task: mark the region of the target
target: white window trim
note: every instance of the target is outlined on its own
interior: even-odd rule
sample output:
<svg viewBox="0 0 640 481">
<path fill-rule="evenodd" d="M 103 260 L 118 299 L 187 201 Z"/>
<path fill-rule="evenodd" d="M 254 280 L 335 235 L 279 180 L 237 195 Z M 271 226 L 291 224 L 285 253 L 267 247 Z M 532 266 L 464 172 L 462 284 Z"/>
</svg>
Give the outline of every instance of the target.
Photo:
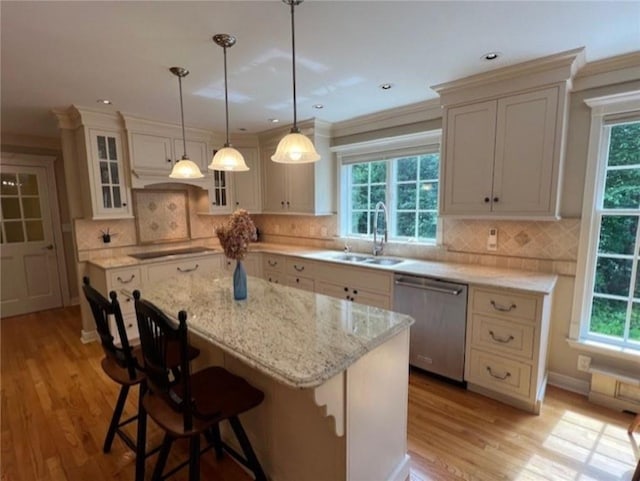
<svg viewBox="0 0 640 481">
<path fill-rule="evenodd" d="M 336 165 L 338 217 L 338 224 L 340 235 L 346 231 L 347 217 L 345 213 L 347 209 L 347 200 L 341 193 L 345 191 L 347 181 L 342 175 L 343 160 L 349 157 L 358 156 L 367 156 L 376 157 L 376 160 L 385 160 L 385 154 L 400 149 L 423 148 L 428 149 L 438 144 L 440 153 L 441 151 L 442 128 L 428 131 L 409 134 L 331 147 L 331 151 L 336 153 L 337 159 Z M 435 245 L 441 245 L 443 241 L 442 220 L 438 215 L 438 225 L 436 231 L 436 240 Z M 418 244 L 414 241 L 404 242 L 394 240 L 389 242 L 397 243 Z M 442 176 L 442 156 L 440 162 L 439 181 Z M 362 236 L 362 240 L 369 240 L 367 236 Z M 423 245 L 433 245 L 429 243 L 419 243 Z M 349 238 L 358 239 L 357 235 Z"/>
<path fill-rule="evenodd" d="M 588 99 L 584 101 L 591 109 L 591 123 L 582 210 L 582 218 L 572 310 L 572 314 L 568 340 L 569 345 L 578 349 L 611 356 L 617 358 L 638 360 L 640 355 L 637 351 L 617 346 L 603 344 L 583 338 L 588 326 L 588 322 L 585 318 L 590 308 L 589 301 L 594 272 L 588 264 L 594 255 L 594 251 L 597 247 L 597 237 L 594 232 L 597 227 L 597 221 L 594 215 L 594 203 L 601 194 L 601 187 L 597 182 L 606 167 L 605 162 L 598 161 L 606 157 L 602 151 L 608 147 L 601 135 L 605 121 L 605 116 L 620 114 L 631 111 L 640 110 L 640 91 L 634 91 L 625 93 Z"/>
</svg>

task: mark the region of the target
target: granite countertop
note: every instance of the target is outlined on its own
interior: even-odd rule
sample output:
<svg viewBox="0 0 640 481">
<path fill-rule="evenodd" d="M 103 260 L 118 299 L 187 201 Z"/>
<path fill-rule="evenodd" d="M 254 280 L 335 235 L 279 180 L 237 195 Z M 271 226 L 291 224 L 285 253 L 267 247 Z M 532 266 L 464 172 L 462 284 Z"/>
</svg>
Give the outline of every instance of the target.
<svg viewBox="0 0 640 481">
<path fill-rule="evenodd" d="M 305 258 L 355 267 L 361 267 L 384 270 L 397 273 L 429 277 L 456 282 L 522 290 L 540 294 L 548 294 L 552 292 L 557 281 L 558 275 L 548 273 L 484 266 L 476 264 L 467 264 L 427 261 L 403 258 L 401 263 L 389 266 L 349 262 L 338 260 L 333 257 L 343 253 L 339 251 L 324 250 L 312 247 L 278 244 L 256 243 L 250 245 L 250 251 L 272 253 L 286 255 L 293 255 Z M 156 262 L 173 259 L 205 255 L 224 254 L 220 248 L 203 252 L 169 256 L 146 260 L 139 260 L 129 256 L 93 259 L 88 262 L 105 269 L 131 266 Z"/>
<path fill-rule="evenodd" d="M 188 278 L 169 279 L 146 286 L 142 295 L 176 320 L 179 310 L 186 310 L 189 330 L 285 385 L 298 388 L 314 388 L 341 372 L 361 357 L 411 325 L 414 321 L 410 316 L 267 282 L 256 277 L 248 277 L 248 300 L 233 301 L 231 276 L 213 279 L 195 275 Z"/>
</svg>

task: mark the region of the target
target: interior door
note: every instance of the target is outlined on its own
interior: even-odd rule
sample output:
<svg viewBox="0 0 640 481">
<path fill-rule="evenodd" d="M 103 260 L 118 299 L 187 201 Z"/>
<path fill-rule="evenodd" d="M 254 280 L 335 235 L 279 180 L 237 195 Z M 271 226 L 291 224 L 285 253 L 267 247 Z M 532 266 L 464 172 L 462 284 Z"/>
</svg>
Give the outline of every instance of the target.
<svg viewBox="0 0 640 481">
<path fill-rule="evenodd" d="M 62 306 L 62 298 L 50 206 L 48 205 L 49 195 L 47 184 L 47 171 L 46 167 L 9 165 L 3 165 L 0 177 L 0 225 L 1 296 L 0 315 L 5 317 Z"/>
</svg>

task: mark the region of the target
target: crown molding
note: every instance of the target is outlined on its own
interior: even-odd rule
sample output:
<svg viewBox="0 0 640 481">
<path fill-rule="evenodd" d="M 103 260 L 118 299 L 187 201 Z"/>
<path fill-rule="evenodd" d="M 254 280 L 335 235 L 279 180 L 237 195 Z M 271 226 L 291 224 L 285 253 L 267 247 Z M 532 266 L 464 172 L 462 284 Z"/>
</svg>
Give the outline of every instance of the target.
<svg viewBox="0 0 640 481">
<path fill-rule="evenodd" d="M 426 101 L 420 102 L 378 112 L 335 123 L 331 126 L 331 135 L 335 138 L 366 132 L 437 119 L 442 117 L 442 111 L 439 99 L 431 99 Z"/>
<path fill-rule="evenodd" d="M 71 107 L 64 109 L 53 109 L 52 112 L 58 118 L 58 125 L 60 129 L 76 129 L 80 127 L 84 124 L 96 128 L 114 129 L 121 130 L 124 126 L 123 121 L 118 112 L 107 112 L 100 110 L 72 105 Z"/>
<path fill-rule="evenodd" d="M 576 74 L 573 84 L 573 91 L 578 91 L 632 81 L 640 80 L 640 51 L 636 51 L 630 53 L 600 60 L 588 63 Z"/>
<path fill-rule="evenodd" d="M 550 84 L 565 82 L 570 89 L 572 79 L 585 62 L 585 47 L 574 49 L 566 51 L 514 65 L 492 70 L 453 81 L 436 85 L 431 87 L 440 95 L 442 105 L 448 105 L 497 96 Z"/>
</svg>

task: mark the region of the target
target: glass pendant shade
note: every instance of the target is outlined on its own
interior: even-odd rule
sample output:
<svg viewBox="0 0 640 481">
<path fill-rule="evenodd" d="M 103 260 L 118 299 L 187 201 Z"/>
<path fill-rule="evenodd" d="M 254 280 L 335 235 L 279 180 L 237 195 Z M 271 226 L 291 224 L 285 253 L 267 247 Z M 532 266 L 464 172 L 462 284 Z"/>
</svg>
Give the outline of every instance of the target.
<svg viewBox="0 0 640 481">
<path fill-rule="evenodd" d="M 226 146 L 216 152 L 212 159 L 211 163 L 209 164 L 208 169 L 222 171 L 248 171 L 249 169 L 241 153 L 231 146 Z"/>
<path fill-rule="evenodd" d="M 271 157 L 272 161 L 279 163 L 298 164 L 315 162 L 321 159 L 310 139 L 301 133 L 292 132 L 281 139 L 278 145 L 275 153 Z"/>
<path fill-rule="evenodd" d="M 192 179 L 203 178 L 204 176 L 197 165 L 187 157 L 183 155 L 183 158 L 174 165 L 169 177 L 176 179 Z"/>
</svg>

